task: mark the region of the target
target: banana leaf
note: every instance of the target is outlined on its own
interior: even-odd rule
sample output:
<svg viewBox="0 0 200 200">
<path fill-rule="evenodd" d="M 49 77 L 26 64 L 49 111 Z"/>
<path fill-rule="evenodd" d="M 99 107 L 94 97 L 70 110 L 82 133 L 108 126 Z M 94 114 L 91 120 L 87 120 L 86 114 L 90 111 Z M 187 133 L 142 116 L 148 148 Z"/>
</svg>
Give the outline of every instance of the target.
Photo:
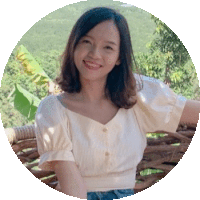
<svg viewBox="0 0 200 200">
<path fill-rule="evenodd" d="M 47 83 L 52 81 L 42 68 L 34 58 L 29 52 L 23 45 L 19 45 L 21 46 L 18 48 L 16 57 L 21 63 L 24 68 L 25 73 L 26 73 L 31 76 L 32 81 L 36 83 L 38 85 L 43 85 Z"/>
<path fill-rule="evenodd" d="M 37 97 L 30 93 L 19 85 L 20 84 L 15 84 L 15 88 L 14 89 L 11 93 L 8 98 L 10 104 L 24 116 L 30 121 L 34 119 L 35 119 L 35 115 L 38 107 L 41 100 Z"/>
</svg>

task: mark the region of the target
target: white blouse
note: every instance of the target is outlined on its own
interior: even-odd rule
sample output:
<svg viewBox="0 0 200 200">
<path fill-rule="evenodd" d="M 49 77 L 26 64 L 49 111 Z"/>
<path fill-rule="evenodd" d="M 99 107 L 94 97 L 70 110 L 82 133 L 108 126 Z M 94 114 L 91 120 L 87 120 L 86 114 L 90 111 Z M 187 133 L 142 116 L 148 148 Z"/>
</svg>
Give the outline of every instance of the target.
<svg viewBox="0 0 200 200">
<path fill-rule="evenodd" d="M 158 131 L 175 132 L 178 126 L 180 119 L 186 100 L 184 97 L 176 95 L 170 88 L 160 81 L 149 77 L 142 76 L 143 88 L 138 94 L 138 101 L 132 108 L 128 109 L 120 108 L 117 113 L 108 123 L 104 125 L 94 120 L 70 110 L 62 105 L 57 96 L 51 95 L 42 100 L 37 110 L 35 124 L 36 135 L 40 157 L 39 167 L 44 170 L 52 170 L 49 161 L 57 160 L 74 161 L 77 165 L 86 184 L 88 191 L 104 191 L 116 189 L 125 189 L 134 188 L 135 184 L 135 179 L 137 166 L 143 157 L 143 154 L 146 147 L 146 133 Z M 139 81 L 138 75 L 135 75 L 135 79 Z"/>
</svg>

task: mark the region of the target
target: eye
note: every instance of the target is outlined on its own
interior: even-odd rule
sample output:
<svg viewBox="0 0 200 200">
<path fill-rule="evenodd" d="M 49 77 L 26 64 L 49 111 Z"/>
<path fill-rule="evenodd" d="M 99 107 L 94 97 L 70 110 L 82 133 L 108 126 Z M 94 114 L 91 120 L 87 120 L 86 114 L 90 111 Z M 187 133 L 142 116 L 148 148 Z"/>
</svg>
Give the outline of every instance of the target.
<svg viewBox="0 0 200 200">
<path fill-rule="evenodd" d="M 113 50 L 113 48 L 109 46 L 104 47 L 109 50 Z"/>
<path fill-rule="evenodd" d="M 86 43 L 90 43 L 90 41 L 86 39 L 85 39 L 81 42 L 88 44 Z"/>
</svg>

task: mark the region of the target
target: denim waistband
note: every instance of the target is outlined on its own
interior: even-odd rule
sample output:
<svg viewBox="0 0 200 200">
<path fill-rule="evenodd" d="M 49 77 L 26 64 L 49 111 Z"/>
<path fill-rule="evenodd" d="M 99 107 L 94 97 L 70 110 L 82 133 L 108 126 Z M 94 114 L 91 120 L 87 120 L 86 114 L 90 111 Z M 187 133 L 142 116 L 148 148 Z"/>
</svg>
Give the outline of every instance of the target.
<svg viewBox="0 0 200 200">
<path fill-rule="evenodd" d="M 132 189 L 121 189 L 117 190 L 113 190 L 100 192 L 88 192 L 87 195 L 87 200 L 109 200 L 118 199 L 129 196 L 134 195 L 134 190 Z"/>
</svg>

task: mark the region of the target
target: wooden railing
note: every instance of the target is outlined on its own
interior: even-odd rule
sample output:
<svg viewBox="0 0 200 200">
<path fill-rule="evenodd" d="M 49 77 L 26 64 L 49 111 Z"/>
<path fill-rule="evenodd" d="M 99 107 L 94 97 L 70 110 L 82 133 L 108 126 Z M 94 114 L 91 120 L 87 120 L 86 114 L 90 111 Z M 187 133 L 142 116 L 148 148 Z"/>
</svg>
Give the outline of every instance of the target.
<svg viewBox="0 0 200 200">
<path fill-rule="evenodd" d="M 151 186 L 158 181 L 166 176 L 176 165 L 182 157 L 186 151 L 195 133 L 195 127 L 182 127 L 180 126 L 176 133 L 165 133 L 164 137 L 154 138 L 147 138 L 147 147 L 145 150 L 144 155 L 142 160 L 139 164 L 137 168 L 136 180 L 137 180 L 135 187 L 135 193 L 139 192 Z M 39 155 L 37 149 L 37 142 L 36 142 L 34 125 L 20 127 L 10 128 L 5 129 L 5 132 L 13 150 L 20 160 L 33 175 L 44 183 L 53 188 L 55 188 L 57 184 L 57 178 L 54 172 L 45 171 L 38 169 Z M 151 173 L 153 169 L 156 173 Z M 146 172 L 143 171 L 146 170 Z"/>
</svg>

